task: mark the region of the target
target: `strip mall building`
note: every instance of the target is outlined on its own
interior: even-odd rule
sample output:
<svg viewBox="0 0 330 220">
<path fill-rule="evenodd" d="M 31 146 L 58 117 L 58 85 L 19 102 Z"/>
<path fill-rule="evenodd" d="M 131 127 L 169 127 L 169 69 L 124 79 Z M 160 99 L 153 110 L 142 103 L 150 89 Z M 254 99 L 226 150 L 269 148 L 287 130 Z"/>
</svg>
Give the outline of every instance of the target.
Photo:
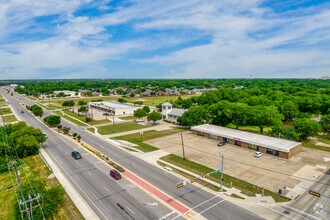
<svg viewBox="0 0 330 220">
<path fill-rule="evenodd" d="M 288 159 L 302 151 L 301 150 L 301 143 L 285 139 L 272 137 L 264 135 L 253 133 L 243 131 L 209 124 L 205 124 L 203 125 L 195 126 L 190 129 L 195 134 L 216 140 L 231 144 L 236 146 L 250 149 L 264 153 Z"/>
</svg>

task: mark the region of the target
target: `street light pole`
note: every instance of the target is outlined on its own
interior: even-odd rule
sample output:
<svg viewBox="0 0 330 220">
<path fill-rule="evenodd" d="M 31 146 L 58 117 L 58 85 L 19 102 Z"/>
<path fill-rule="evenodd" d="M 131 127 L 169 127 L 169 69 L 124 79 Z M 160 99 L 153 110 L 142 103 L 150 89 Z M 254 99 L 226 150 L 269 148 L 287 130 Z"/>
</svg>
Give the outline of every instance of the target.
<svg viewBox="0 0 330 220">
<path fill-rule="evenodd" d="M 114 114 L 112 115 L 113 117 L 113 131 L 115 134 L 115 125 L 114 122 L 115 124 L 114 119 Z"/>
<path fill-rule="evenodd" d="M 220 187 L 220 191 L 222 191 L 222 187 L 223 183 L 222 185 L 223 179 L 223 165 L 224 155 L 220 153 L 222 159 L 221 174 Z"/>
</svg>

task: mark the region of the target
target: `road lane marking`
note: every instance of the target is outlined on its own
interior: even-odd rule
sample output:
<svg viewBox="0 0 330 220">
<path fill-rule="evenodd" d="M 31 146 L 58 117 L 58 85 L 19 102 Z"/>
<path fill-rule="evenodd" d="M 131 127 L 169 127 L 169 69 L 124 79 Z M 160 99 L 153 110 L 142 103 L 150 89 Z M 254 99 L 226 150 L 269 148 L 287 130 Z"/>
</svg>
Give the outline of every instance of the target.
<svg viewBox="0 0 330 220">
<path fill-rule="evenodd" d="M 283 208 L 283 207 L 275 205 L 272 205 L 282 209 L 286 211 L 290 211 L 290 213 L 293 213 L 291 214 L 296 215 L 304 219 L 311 219 L 306 217 L 305 217 L 291 210 Z M 289 206 L 288 206 L 286 207 L 293 208 Z"/>
<path fill-rule="evenodd" d="M 174 218 L 171 220 L 173 220 L 183 215 L 196 208 L 200 206 L 213 199 L 218 197 L 219 196 L 215 196 L 211 198 L 207 200 L 206 200 L 203 202 L 197 205 L 192 208 L 190 208 L 187 212 L 180 214 Z"/>
<path fill-rule="evenodd" d="M 104 185 L 104 188 L 108 191 L 110 190 L 108 189 L 107 189 Z"/>
<path fill-rule="evenodd" d="M 227 200 L 229 198 L 225 199 L 224 199 L 207 208 L 203 210 L 204 211 L 197 213 L 200 215 L 206 211 L 221 203 Z"/>
<path fill-rule="evenodd" d="M 93 175 L 88 171 L 87 172 L 89 175 Z"/>
<path fill-rule="evenodd" d="M 158 219 L 161 220 L 166 219 L 168 217 L 177 212 L 173 211 L 165 215 Z"/>
<path fill-rule="evenodd" d="M 134 214 L 135 214 L 128 206 L 127 208 L 128 210 Z"/>
</svg>

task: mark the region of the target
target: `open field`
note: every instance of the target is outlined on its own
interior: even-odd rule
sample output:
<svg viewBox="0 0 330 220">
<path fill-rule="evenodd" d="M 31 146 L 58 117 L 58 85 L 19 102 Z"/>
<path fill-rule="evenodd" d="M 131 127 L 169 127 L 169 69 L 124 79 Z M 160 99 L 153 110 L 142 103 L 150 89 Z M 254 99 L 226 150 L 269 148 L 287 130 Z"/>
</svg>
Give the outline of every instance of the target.
<svg viewBox="0 0 330 220">
<path fill-rule="evenodd" d="M 0 98 L 0 103 L 5 102 L 5 100 Z"/>
<path fill-rule="evenodd" d="M 27 182 L 26 173 L 29 179 L 33 179 L 46 181 L 47 188 L 50 188 L 56 186 L 60 186 L 60 184 L 56 178 L 46 178 L 52 173 L 45 164 L 39 155 L 26 157 L 23 161 L 24 172 L 23 168 L 19 167 L 20 173 L 20 179 L 23 185 Z M 16 196 L 12 188 L 5 190 L 6 187 L 12 186 L 11 177 L 13 178 L 14 184 L 16 181 L 14 173 L 5 172 L 5 173 L 0 174 L 0 180 L 1 184 L 0 189 L 0 219 L 16 219 L 14 211 L 15 209 Z M 83 219 L 83 217 L 79 211 L 69 197 L 65 192 L 64 196 L 64 200 L 58 209 L 52 217 L 52 219 L 71 219 L 69 220 Z M 18 190 L 17 185 L 14 189 Z"/>
<path fill-rule="evenodd" d="M 13 122 L 17 121 L 17 117 L 16 119 L 15 115 L 5 115 L 7 116 L 2 116 L 3 122 L 6 123 Z"/>
<path fill-rule="evenodd" d="M 102 124 L 109 123 L 112 121 L 110 120 L 94 120 L 90 122 L 86 122 L 86 118 L 85 116 L 69 110 L 64 110 L 63 112 L 67 113 L 66 114 L 76 118 L 90 125 L 97 125 Z"/>
<path fill-rule="evenodd" d="M 175 128 L 173 129 L 165 130 L 161 131 L 151 130 L 143 132 L 142 139 L 142 143 L 140 133 L 136 133 L 128 135 L 116 137 L 116 139 L 120 140 L 124 140 L 138 145 L 140 146 L 132 146 L 144 152 L 148 152 L 156 150 L 158 150 L 158 148 L 157 148 L 145 143 L 143 143 L 143 141 L 147 141 L 153 139 L 170 135 L 180 132 L 183 132 L 180 130 Z"/>
<path fill-rule="evenodd" d="M 12 113 L 11 109 L 9 108 L 1 108 L 0 110 L 0 114 L 3 115 L 9 114 Z"/>
<path fill-rule="evenodd" d="M 171 154 L 160 158 L 160 159 L 178 166 L 182 168 L 186 169 L 197 174 L 201 175 L 212 172 L 214 170 L 208 167 L 199 164 L 189 160 L 185 160 L 178 156 Z M 223 181 L 223 185 L 229 187 L 230 187 L 230 183 L 232 182 L 232 186 L 236 188 L 241 190 L 242 193 L 248 196 L 255 196 L 255 194 L 261 194 L 261 189 L 254 185 L 239 179 L 235 178 L 224 173 L 223 176 L 224 180 Z M 278 202 L 285 202 L 290 200 L 290 199 L 265 189 L 265 191 L 264 195 L 267 196 L 272 196 L 275 201 Z M 214 173 L 206 177 L 213 181 L 220 183 L 221 175 L 221 173 Z"/>
<path fill-rule="evenodd" d="M 0 107 L 7 107 L 9 105 L 5 104 L 0 104 Z"/>
<path fill-rule="evenodd" d="M 99 127 L 98 128 L 98 133 L 102 135 L 105 135 L 110 134 L 123 132 L 133 130 L 140 129 L 148 127 L 148 126 L 138 124 L 134 122 L 129 122 L 125 123 L 115 124 L 115 133 L 113 130 L 113 125 L 107 125 Z"/>
<path fill-rule="evenodd" d="M 83 101 L 90 102 L 90 101 L 102 99 L 104 101 L 117 101 L 122 96 L 96 96 L 94 97 L 90 97 L 74 98 L 70 98 L 55 100 L 57 99 L 51 100 L 40 100 L 41 103 L 49 103 L 54 106 L 61 107 L 63 102 L 68 100 L 72 100 L 75 101 L 75 106 L 78 106 L 78 102 L 82 100 Z M 143 103 L 145 105 L 149 104 L 151 106 L 155 106 L 161 103 L 172 100 L 176 100 L 179 96 L 175 95 L 171 96 L 161 96 L 143 97 L 129 98 L 125 98 L 127 101 L 133 103 L 138 100 L 144 100 Z M 194 96 L 199 96 L 194 94 L 195 95 L 181 95 L 181 98 L 185 99 Z"/>
<path fill-rule="evenodd" d="M 148 97 L 144 97 L 128 98 L 127 100 L 132 103 L 139 100 L 144 100 L 143 103 L 145 105 L 153 106 L 157 106 L 157 105 L 171 100 L 174 101 L 180 96 L 174 95 L 172 96 L 158 96 Z M 198 95 L 195 94 L 191 95 L 181 95 L 181 97 L 182 99 L 186 99 L 193 96 L 200 96 Z"/>
</svg>

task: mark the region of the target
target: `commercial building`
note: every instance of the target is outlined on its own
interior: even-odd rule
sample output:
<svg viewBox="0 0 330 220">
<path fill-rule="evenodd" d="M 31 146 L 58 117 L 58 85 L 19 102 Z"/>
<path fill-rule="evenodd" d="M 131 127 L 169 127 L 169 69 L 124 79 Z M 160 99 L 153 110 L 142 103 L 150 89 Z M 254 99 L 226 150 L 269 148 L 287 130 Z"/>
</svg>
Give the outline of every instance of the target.
<svg viewBox="0 0 330 220">
<path fill-rule="evenodd" d="M 122 115 L 133 114 L 135 110 L 136 110 L 140 107 L 131 104 L 121 103 L 114 101 L 104 101 L 100 102 L 89 102 L 88 105 L 89 108 L 99 110 L 104 112 L 107 113 L 115 115 Z"/>
<path fill-rule="evenodd" d="M 162 111 L 161 113 L 163 117 L 163 120 L 167 120 L 177 122 L 177 119 L 181 116 L 182 116 L 185 111 L 187 111 L 187 110 L 176 108 L 172 108 L 173 105 L 171 103 L 167 102 L 163 104 L 162 105 Z"/>
<path fill-rule="evenodd" d="M 302 151 L 301 150 L 301 143 L 284 139 L 272 137 L 264 135 L 253 133 L 243 131 L 209 124 L 202 125 L 191 127 L 192 132 L 195 134 L 227 143 L 240 147 L 251 149 L 257 151 L 268 154 L 288 159 Z"/>
<path fill-rule="evenodd" d="M 54 91 L 53 95 L 54 94 L 56 96 L 61 93 L 62 93 L 67 96 L 74 97 L 79 97 L 80 95 L 81 94 L 75 91 L 72 91 L 64 90 L 62 91 Z"/>
</svg>

